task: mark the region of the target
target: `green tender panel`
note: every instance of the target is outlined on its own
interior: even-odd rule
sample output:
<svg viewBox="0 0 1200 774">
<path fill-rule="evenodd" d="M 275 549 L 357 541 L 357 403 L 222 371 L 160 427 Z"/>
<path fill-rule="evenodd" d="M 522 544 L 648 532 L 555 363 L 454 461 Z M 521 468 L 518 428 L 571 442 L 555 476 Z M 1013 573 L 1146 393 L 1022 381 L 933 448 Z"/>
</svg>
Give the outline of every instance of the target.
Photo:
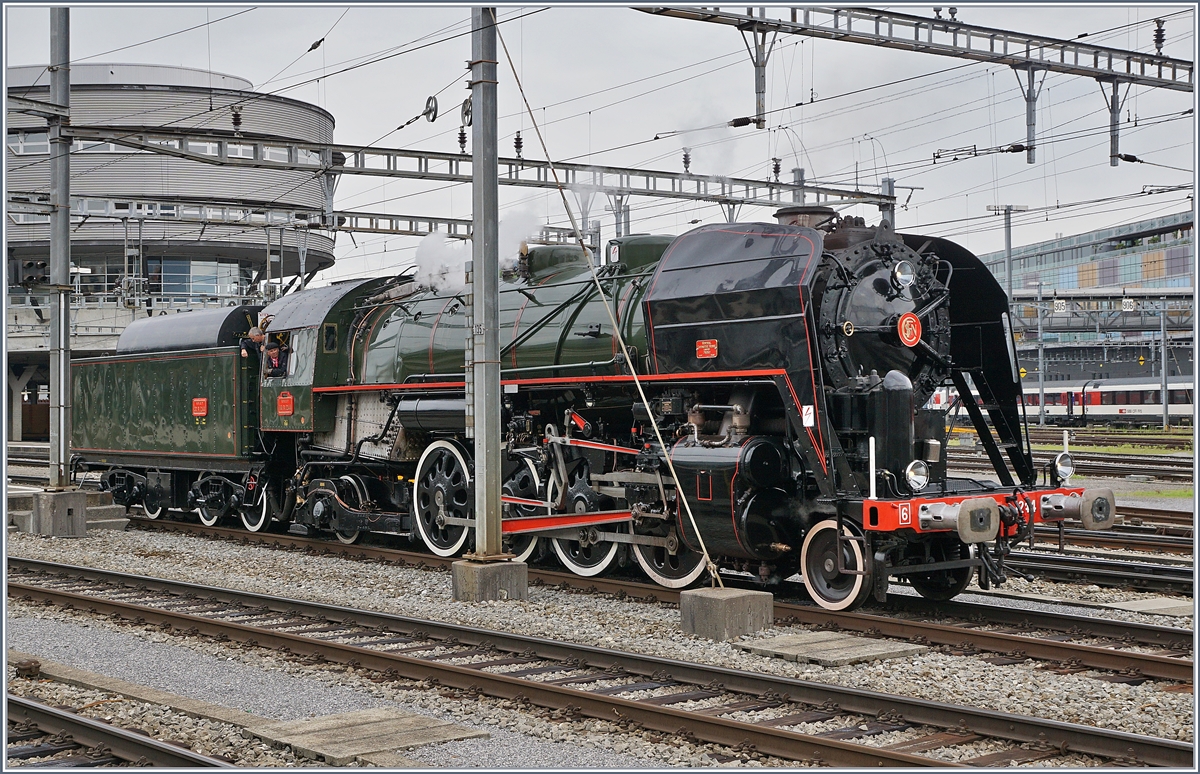
<svg viewBox="0 0 1200 774">
<path fill-rule="evenodd" d="M 72 449 L 89 456 L 99 452 L 142 453 L 158 457 L 176 455 L 221 458 L 248 457 L 256 398 L 256 364 L 252 358 L 242 359 L 236 346 L 214 349 L 159 353 L 145 353 L 78 360 L 72 363 L 73 389 Z M 207 398 L 207 416 L 193 416 L 193 399 Z"/>
</svg>

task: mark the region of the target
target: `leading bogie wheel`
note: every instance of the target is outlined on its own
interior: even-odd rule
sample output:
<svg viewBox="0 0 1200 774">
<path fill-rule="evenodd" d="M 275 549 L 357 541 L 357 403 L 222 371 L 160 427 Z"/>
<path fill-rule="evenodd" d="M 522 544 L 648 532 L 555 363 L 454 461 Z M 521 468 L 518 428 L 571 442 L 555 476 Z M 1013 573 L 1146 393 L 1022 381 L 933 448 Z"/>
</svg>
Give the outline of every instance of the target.
<svg viewBox="0 0 1200 774">
<path fill-rule="evenodd" d="M 471 531 L 466 525 L 447 523 L 446 518 L 472 519 L 474 500 L 471 475 L 466 456 L 459 446 L 449 441 L 439 440 L 427 447 L 419 460 L 413 486 L 413 513 L 418 531 L 427 548 L 436 555 L 446 557 L 457 555 L 466 543 Z"/>
<path fill-rule="evenodd" d="M 870 575 L 839 572 L 837 554 L 840 541 L 842 556 L 842 567 L 847 570 L 862 571 L 865 565 L 861 543 L 854 539 L 837 541 L 837 521 L 830 519 L 815 524 L 805 536 L 801 553 L 801 570 L 808 590 L 814 601 L 823 608 L 836 611 L 854 609 L 862 604 L 872 589 L 872 581 Z M 854 534 L 848 526 L 843 526 L 845 536 L 853 538 Z"/>
<path fill-rule="evenodd" d="M 249 532 L 260 532 L 268 526 L 278 511 L 267 477 L 262 475 L 257 482 L 257 498 L 252 506 L 242 506 L 239 510 L 243 525 Z"/>
<path fill-rule="evenodd" d="M 974 574 L 974 567 L 962 567 L 921 574 L 910 574 L 908 578 L 913 587 L 921 596 L 934 601 L 947 601 L 962 593 L 970 584 Z M 935 545 L 931 552 L 933 561 L 948 561 L 971 558 L 973 551 L 971 546 L 956 541 L 952 543 L 947 541 Z"/>
</svg>

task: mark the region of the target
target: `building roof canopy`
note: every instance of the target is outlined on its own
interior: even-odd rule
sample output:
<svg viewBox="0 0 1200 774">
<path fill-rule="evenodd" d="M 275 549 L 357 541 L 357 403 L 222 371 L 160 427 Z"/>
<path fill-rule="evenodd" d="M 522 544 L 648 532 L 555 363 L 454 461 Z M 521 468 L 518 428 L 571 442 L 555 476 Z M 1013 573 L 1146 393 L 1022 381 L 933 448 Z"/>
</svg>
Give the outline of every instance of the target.
<svg viewBox="0 0 1200 774">
<path fill-rule="evenodd" d="M 252 91 L 253 85 L 250 81 L 236 76 L 193 68 L 152 64 L 106 63 L 72 63 L 70 70 L 71 86 L 90 85 L 145 85 L 210 88 Z M 49 86 L 49 75 L 47 67 L 38 65 L 11 66 L 7 70 L 7 86 L 14 87 Z"/>
</svg>

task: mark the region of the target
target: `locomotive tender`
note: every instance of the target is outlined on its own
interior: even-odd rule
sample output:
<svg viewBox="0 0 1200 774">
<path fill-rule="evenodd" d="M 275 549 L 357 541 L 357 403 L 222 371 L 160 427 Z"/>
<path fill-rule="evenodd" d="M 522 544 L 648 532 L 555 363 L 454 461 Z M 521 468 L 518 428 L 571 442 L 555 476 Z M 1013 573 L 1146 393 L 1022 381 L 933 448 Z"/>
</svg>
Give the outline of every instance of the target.
<svg viewBox="0 0 1200 774">
<path fill-rule="evenodd" d="M 1111 491 L 1070 488 L 1071 460 L 1064 454 L 1039 476 L 1029 448 L 1006 296 L 976 256 L 948 240 L 896 234 L 887 220 L 874 227 L 824 208 L 789 207 L 776 214 L 779 222 L 702 226 L 679 237 L 631 236 L 612 240 L 598 273 L 606 298 L 597 295 L 586 253 L 576 246 L 533 246 L 501 282 L 503 526 L 506 547 L 522 561 L 553 556 L 584 577 L 635 563 L 662 586 L 686 587 L 705 573 L 699 537 L 719 566 L 749 572 L 766 584 L 800 571 L 815 601 L 828 609 L 849 609 L 885 594 L 890 577 L 906 578 L 925 597 L 949 600 L 977 576 L 982 587 L 1005 580 L 1004 556 L 1036 523 L 1074 517 L 1093 530 L 1111 526 L 1116 505 Z M 74 446 L 120 503 L 141 505 L 152 519 L 167 509 L 196 509 L 205 524 L 236 516 L 253 532 L 277 520 L 299 534 L 328 534 L 350 543 L 365 531 L 406 536 L 444 557 L 470 549 L 473 528 L 472 445 L 465 440 L 463 354 L 467 335 L 463 297 L 418 287 L 408 273 L 296 292 L 260 311 L 289 354 L 287 376 L 264 378 L 255 358 L 239 358 L 238 341 L 260 310 L 250 307 L 149 318 L 128 326 L 113 357 L 76 361 Z M 981 399 L 963 402 L 995 468 L 996 482 L 949 476 L 946 470 L 946 411 L 921 408 L 936 389 L 949 385 Z M 631 354 L 623 357 L 602 302 L 609 304 Z M 633 371 L 646 388 L 650 410 L 636 396 Z M 649 426 L 657 421 L 670 448 L 660 448 Z M 680 498 L 687 497 L 696 522 L 687 519 Z M 668 455 L 678 474 L 678 486 L 664 463 Z"/>
</svg>

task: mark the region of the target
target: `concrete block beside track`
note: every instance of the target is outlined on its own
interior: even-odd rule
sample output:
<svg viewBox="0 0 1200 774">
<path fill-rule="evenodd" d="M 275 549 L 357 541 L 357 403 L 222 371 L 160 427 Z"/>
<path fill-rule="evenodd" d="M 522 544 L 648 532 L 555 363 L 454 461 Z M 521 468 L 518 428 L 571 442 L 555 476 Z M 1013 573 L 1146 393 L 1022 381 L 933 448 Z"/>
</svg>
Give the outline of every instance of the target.
<svg viewBox="0 0 1200 774">
<path fill-rule="evenodd" d="M 729 640 L 767 628 L 773 623 L 773 594 L 766 592 L 727 588 L 707 588 L 682 591 L 680 597 L 681 624 L 683 632 L 718 641 Z"/>
<path fill-rule="evenodd" d="M 57 492 L 33 492 L 32 497 L 32 506 L 26 525 L 18 524 L 18 528 L 26 527 L 25 531 L 46 536 L 61 537 L 86 537 L 87 493 L 79 490 L 70 490 Z"/>
<path fill-rule="evenodd" d="M 89 506 L 87 510 L 87 530 L 106 529 L 125 530 L 130 520 L 126 516 L 125 506 L 115 505 Z"/>
<path fill-rule="evenodd" d="M 466 560 L 461 560 L 452 563 L 452 591 L 454 601 L 473 602 L 507 600 L 528 600 L 528 569 L 526 563 L 509 561 L 491 562 L 477 562 Z"/>
<path fill-rule="evenodd" d="M 114 504 L 111 492 L 88 490 L 79 491 L 86 496 L 86 530 L 109 529 L 124 530 L 129 523 L 124 506 Z M 8 525 L 15 525 L 10 531 L 45 534 L 38 530 L 33 515 L 35 496 L 42 494 L 41 490 L 29 489 L 9 490 L 7 500 Z"/>
</svg>

